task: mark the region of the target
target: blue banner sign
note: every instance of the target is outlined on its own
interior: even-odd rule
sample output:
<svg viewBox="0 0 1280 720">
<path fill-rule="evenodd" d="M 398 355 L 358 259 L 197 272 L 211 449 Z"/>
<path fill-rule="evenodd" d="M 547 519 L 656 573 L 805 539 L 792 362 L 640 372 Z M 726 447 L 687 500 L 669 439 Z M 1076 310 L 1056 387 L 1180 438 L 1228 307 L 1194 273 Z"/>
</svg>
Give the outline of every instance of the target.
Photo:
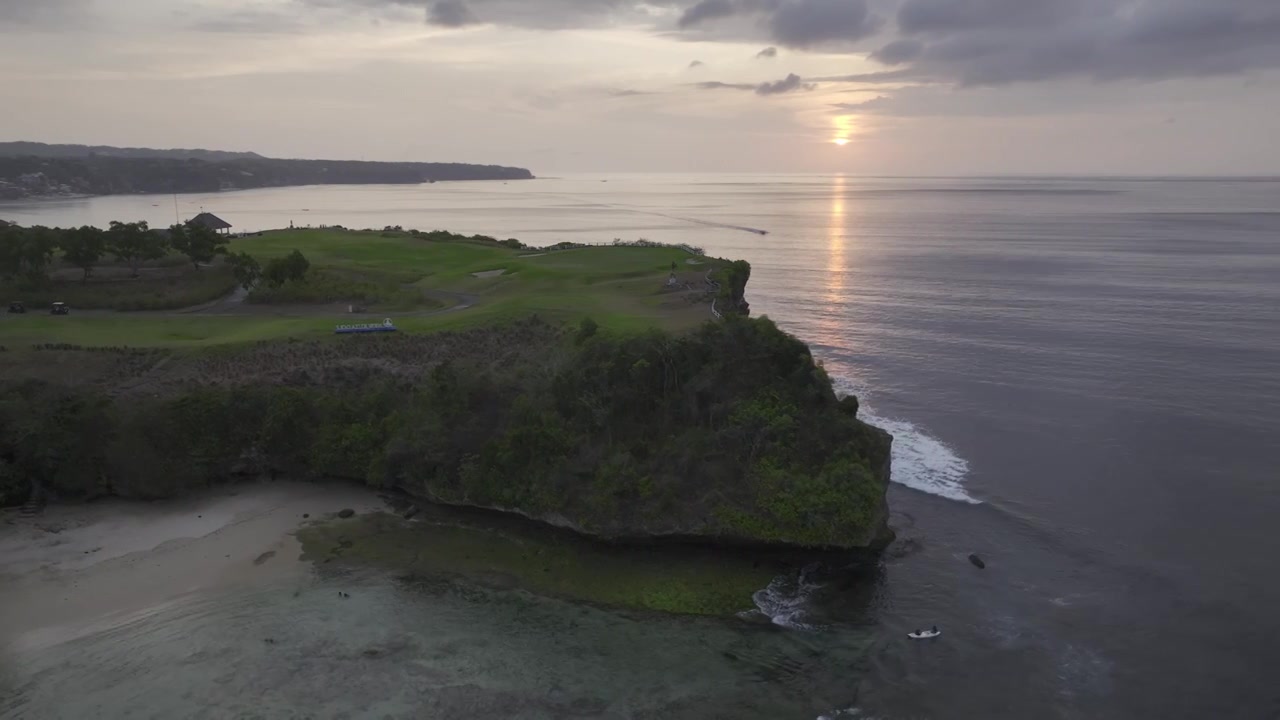
<svg viewBox="0 0 1280 720">
<path fill-rule="evenodd" d="M 390 319 L 385 319 L 381 324 L 368 324 L 338 325 L 335 330 L 335 334 L 354 334 L 377 333 L 395 332 L 398 330 Z"/>
</svg>

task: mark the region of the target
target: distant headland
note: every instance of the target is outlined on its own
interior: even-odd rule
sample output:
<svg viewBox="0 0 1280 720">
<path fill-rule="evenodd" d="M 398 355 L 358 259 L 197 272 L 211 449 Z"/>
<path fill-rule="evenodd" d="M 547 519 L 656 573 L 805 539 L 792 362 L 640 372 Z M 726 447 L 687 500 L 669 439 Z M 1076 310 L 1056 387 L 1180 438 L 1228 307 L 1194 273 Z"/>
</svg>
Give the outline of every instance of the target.
<svg viewBox="0 0 1280 720">
<path fill-rule="evenodd" d="M 269 158 L 250 152 L 231 152 L 196 149 L 158 149 L 73 145 L 52 145 L 30 142 L 0 142 L 0 200 L 48 197 L 122 194 L 211 192 L 287 186 L 345 184 L 418 184 L 439 181 L 534 179 L 527 168 L 453 163 L 389 162 L 283 159 Z"/>
</svg>

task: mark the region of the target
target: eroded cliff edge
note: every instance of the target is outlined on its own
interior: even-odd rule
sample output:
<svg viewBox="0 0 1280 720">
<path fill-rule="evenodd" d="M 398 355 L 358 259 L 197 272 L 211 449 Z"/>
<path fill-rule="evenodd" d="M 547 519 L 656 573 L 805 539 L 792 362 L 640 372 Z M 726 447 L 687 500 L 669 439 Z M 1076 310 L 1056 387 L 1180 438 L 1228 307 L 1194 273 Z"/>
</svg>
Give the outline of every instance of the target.
<svg viewBox="0 0 1280 720">
<path fill-rule="evenodd" d="M 340 476 L 440 503 L 504 510 L 604 539 L 640 542 L 674 538 L 718 544 L 854 548 L 879 547 L 889 540 L 885 494 L 890 472 L 890 435 L 857 419 L 857 399 L 839 399 L 806 345 L 778 329 L 770 320 L 730 316 L 681 335 L 655 330 L 626 334 L 532 319 L 457 332 L 310 342 L 276 342 L 193 351 L 57 347 L 11 348 L 0 356 L 6 379 L 0 406 L 0 502 L 21 504 L 34 488 L 50 497 L 69 500 L 105 495 L 142 498 L 164 497 L 249 475 Z"/>
</svg>

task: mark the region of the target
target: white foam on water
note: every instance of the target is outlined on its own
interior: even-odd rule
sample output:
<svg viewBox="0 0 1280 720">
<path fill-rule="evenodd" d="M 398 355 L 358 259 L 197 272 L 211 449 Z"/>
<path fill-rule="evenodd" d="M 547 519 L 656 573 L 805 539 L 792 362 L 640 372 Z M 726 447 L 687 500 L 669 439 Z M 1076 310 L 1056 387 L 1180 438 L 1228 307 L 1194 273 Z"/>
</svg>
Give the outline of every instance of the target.
<svg viewBox="0 0 1280 720">
<path fill-rule="evenodd" d="M 858 718 L 862 720 L 875 720 L 875 718 L 863 714 L 860 709 L 854 707 L 835 711 L 829 714 L 820 715 L 816 720 L 838 720 L 842 718 L 848 719 L 851 718 Z"/>
<path fill-rule="evenodd" d="M 817 630 L 818 626 L 803 621 L 807 612 L 809 599 L 814 590 L 821 588 L 820 584 L 807 579 L 808 572 L 802 571 L 798 577 L 783 575 L 774 578 L 767 587 L 754 593 L 752 598 L 758 610 L 747 613 L 758 613 L 770 618 L 771 622 L 782 627 L 798 630 Z"/>
<path fill-rule="evenodd" d="M 931 436 L 910 422 L 878 415 L 859 396 L 860 404 L 859 418 L 870 424 L 884 429 L 894 436 L 892 451 L 892 481 L 922 492 L 969 504 L 982 504 L 964 490 L 963 481 L 968 472 L 968 463 L 941 440 Z M 838 395 L 856 394 L 857 384 L 846 378 L 833 375 L 832 380 Z"/>
</svg>

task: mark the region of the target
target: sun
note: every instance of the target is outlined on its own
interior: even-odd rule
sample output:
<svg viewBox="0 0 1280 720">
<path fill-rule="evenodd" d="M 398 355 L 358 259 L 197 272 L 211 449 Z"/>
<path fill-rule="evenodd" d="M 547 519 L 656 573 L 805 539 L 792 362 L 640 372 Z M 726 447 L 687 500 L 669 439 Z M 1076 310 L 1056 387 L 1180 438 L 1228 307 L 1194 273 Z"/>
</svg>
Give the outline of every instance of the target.
<svg viewBox="0 0 1280 720">
<path fill-rule="evenodd" d="M 856 118 L 851 115 L 843 115 L 834 117 L 832 122 L 834 131 L 832 141 L 836 145 L 840 147 L 848 145 L 856 132 Z"/>
</svg>

